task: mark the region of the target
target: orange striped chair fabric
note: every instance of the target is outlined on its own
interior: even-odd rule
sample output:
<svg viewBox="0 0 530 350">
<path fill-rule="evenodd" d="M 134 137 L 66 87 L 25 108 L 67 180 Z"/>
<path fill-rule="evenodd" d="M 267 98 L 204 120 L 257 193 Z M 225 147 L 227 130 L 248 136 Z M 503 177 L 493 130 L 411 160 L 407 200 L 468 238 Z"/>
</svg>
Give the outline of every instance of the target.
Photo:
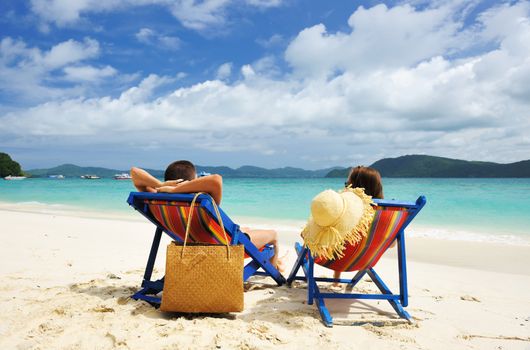
<svg viewBox="0 0 530 350">
<path fill-rule="evenodd" d="M 355 244 L 348 244 L 344 249 L 342 258 L 331 260 L 327 260 L 324 258 L 315 257 L 315 263 L 337 271 L 350 271 L 363 270 L 374 266 L 392 242 L 405 223 L 409 215 L 409 210 L 398 207 L 375 207 L 376 211 L 369 231 L 364 239 Z"/>
<path fill-rule="evenodd" d="M 174 202 L 150 200 L 146 200 L 150 211 L 157 220 L 164 228 L 178 237 L 184 242 L 186 227 L 190 209 L 190 203 L 184 202 Z M 207 214 L 206 210 L 196 205 L 193 209 L 193 213 L 188 240 L 188 242 L 197 243 L 227 244 L 221 227 L 214 218 Z M 226 235 L 229 240 L 232 239 L 228 231 Z"/>
</svg>

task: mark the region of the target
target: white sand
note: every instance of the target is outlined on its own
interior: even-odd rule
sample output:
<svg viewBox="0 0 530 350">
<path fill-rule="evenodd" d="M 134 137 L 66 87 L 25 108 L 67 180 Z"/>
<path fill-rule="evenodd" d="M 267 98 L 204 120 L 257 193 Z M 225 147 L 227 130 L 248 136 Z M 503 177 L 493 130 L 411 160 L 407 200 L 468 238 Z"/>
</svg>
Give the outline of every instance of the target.
<svg viewBox="0 0 530 350">
<path fill-rule="evenodd" d="M 139 287 L 155 227 L 141 219 L 116 220 L 11 211 L 3 209 L 0 213 L 0 301 L 0 349 L 142 349 L 146 348 L 161 349 L 231 348 L 252 349 L 274 348 L 376 349 L 530 349 L 530 247 L 421 239 L 408 239 L 408 264 L 410 301 L 407 309 L 416 322 L 412 325 L 398 319 L 387 301 L 335 301 L 327 303 L 337 324 L 332 328 L 327 328 L 322 324 L 315 305 L 307 305 L 305 283 L 296 283 L 293 288 L 276 287 L 270 278 L 256 279 L 246 286 L 245 311 L 239 314 L 215 316 L 181 316 L 162 313 L 143 302 L 131 300 L 128 296 Z M 396 290 L 397 266 L 393 251 L 375 267 L 392 289 Z M 278 226 L 283 242 L 283 250 L 289 252 L 287 266 L 291 267 L 295 257 L 291 244 L 297 237 L 291 232 L 282 232 L 283 226 Z M 169 241 L 165 240 L 159 253 L 158 276 L 163 270 L 165 244 Z M 363 281 L 357 290 L 374 290 L 373 284 Z M 318 274 L 330 276 L 331 272 L 319 268 Z"/>
</svg>

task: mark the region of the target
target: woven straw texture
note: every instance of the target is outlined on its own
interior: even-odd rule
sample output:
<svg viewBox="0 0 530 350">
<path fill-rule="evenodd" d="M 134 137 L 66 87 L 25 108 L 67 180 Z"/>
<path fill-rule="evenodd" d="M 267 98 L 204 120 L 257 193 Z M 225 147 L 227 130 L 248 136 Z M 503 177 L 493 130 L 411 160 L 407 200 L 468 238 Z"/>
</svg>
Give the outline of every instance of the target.
<svg viewBox="0 0 530 350">
<path fill-rule="evenodd" d="M 197 313 L 221 313 L 242 311 L 244 307 L 243 283 L 244 249 L 242 245 L 229 245 L 230 253 L 228 258 L 227 245 L 212 245 L 197 243 L 188 243 L 182 255 L 183 246 L 174 242 L 169 245 L 167 250 L 166 271 L 162 301 L 160 309 L 166 311 Z"/>
</svg>

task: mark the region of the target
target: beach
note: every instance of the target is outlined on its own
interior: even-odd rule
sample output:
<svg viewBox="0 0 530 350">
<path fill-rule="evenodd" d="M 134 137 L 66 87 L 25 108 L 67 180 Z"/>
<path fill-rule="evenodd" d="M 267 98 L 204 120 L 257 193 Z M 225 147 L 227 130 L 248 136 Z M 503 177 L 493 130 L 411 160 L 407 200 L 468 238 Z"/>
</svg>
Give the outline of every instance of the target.
<svg viewBox="0 0 530 350">
<path fill-rule="evenodd" d="M 140 285 L 151 242 L 154 226 L 138 217 L 88 217 L 82 214 L 8 210 L 4 207 L 0 210 L 1 234 L 0 255 L 2 259 L 0 270 L 3 282 L 0 291 L 0 349 L 141 349 L 147 347 L 161 349 L 224 348 L 250 349 L 322 347 L 328 349 L 362 348 L 367 349 L 530 349 L 530 246 L 413 238 L 407 240 L 409 295 L 407 311 L 414 317 L 412 325 L 398 318 L 389 304 L 383 301 L 327 301 L 328 306 L 335 322 L 333 329 L 323 325 L 315 305 L 307 305 L 305 282 L 295 282 L 292 288 L 276 286 L 270 278 L 255 277 L 245 284 L 245 310 L 240 313 L 217 315 L 186 315 L 163 313 L 144 302 L 128 298 Z M 389 251 L 375 268 L 394 291 L 397 285 L 397 263 L 394 251 Z M 286 231 L 283 226 L 278 228 L 280 232 L 282 254 L 286 253 L 287 274 L 295 260 L 293 244 L 297 239 L 296 232 Z M 163 275 L 165 246 L 169 241 L 164 238 L 159 254 L 155 274 Z M 374 284 L 364 280 L 357 288 L 362 292 L 374 290 Z M 317 276 L 331 276 L 331 270 L 317 269 Z M 272 219 L 269 227 L 276 228 Z"/>
</svg>

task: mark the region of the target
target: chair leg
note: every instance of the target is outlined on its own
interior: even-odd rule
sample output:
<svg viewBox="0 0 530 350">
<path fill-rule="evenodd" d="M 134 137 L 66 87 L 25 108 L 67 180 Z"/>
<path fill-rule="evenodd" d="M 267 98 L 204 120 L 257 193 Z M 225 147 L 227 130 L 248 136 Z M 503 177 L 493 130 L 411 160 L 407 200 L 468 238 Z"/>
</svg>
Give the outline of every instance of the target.
<svg viewBox="0 0 530 350">
<path fill-rule="evenodd" d="M 153 306 L 158 307 L 161 303 L 161 299 L 160 297 L 150 296 L 146 294 L 153 294 L 152 291 L 147 288 L 143 288 L 131 296 L 132 299 L 137 300 L 143 300 L 147 302 Z"/>
<path fill-rule="evenodd" d="M 383 294 L 390 295 L 394 294 L 390 290 L 375 271 L 371 268 L 366 271 L 370 277 Z M 408 312 L 404 310 L 402 305 L 401 305 L 400 301 L 396 300 L 387 300 L 391 305 L 399 316 L 411 322 L 411 316 Z"/>
<path fill-rule="evenodd" d="M 162 233 L 162 229 L 158 227 L 156 228 L 153 240 L 148 260 L 144 274 L 144 281 L 148 281 L 151 279 L 152 273 L 158 250 L 160 243 Z"/>
<path fill-rule="evenodd" d="M 136 300 L 143 300 L 147 302 L 156 307 L 160 306 L 161 298 L 155 296 L 163 290 L 164 281 L 165 277 L 164 277 L 156 281 L 145 281 L 141 284 L 143 288 L 135 293 L 130 297 Z"/>
<path fill-rule="evenodd" d="M 360 270 L 362 271 L 358 271 L 356 275 L 352 278 L 351 282 L 347 284 L 346 289 L 346 291 L 351 291 L 358 282 L 363 278 L 366 273 L 366 270 Z"/>
<path fill-rule="evenodd" d="M 252 276 L 253 276 L 260 267 L 259 263 L 254 260 L 253 260 L 247 264 L 244 268 L 244 274 L 243 278 L 245 282 L 246 281 Z"/>
<path fill-rule="evenodd" d="M 314 301 L 314 293 L 315 289 L 318 290 L 318 287 L 316 286 L 316 282 L 314 279 L 314 261 L 311 255 L 312 254 L 309 254 L 308 259 L 308 266 L 306 275 L 308 283 L 307 282 L 308 296 L 308 302 L 307 300 L 308 305 L 312 305 Z"/>
<path fill-rule="evenodd" d="M 308 305 L 312 305 L 316 300 L 316 305 L 321 316 L 323 323 L 328 327 L 333 327 L 333 320 L 325 304 L 324 298 L 321 295 L 320 290 L 318 286 L 314 277 L 314 260 L 309 252 L 307 262 L 303 267 L 305 273 L 306 271 L 308 294 Z"/>
<path fill-rule="evenodd" d="M 326 306 L 325 307 L 324 299 L 320 297 L 317 297 L 316 300 L 318 309 L 321 316 L 322 320 L 326 327 L 332 327 L 333 325 L 333 320 Z"/>
<path fill-rule="evenodd" d="M 408 306 L 408 294 L 407 277 L 406 258 L 405 241 L 404 232 L 403 230 L 398 233 L 397 237 L 398 259 L 399 279 L 400 295 L 400 299 L 403 306 L 406 307 Z"/>
<path fill-rule="evenodd" d="M 160 304 L 160 298 L 152 296 L 148 296 L 147 294 L 151 294 L 155 295 L 162 291 L 163 288 L 164 278 L 156 281 L 151 281 L 152 274 L 158 250 L 160 243 L 162 232 L 163 232 L 161 228 L 156 228 L 151 248 L 146 266 L 142 283 L 143 288 L 136 292 L 131 297 L 136 300 L 140 299 L 148 302 L 153 305 L 157 305 Z"/>
<path fill-rule="evenodd" d="M 147 302 L 156 307 L 160 306 L 161 298 L 155 296 L 163 290 L 164 281 L 165 277 L 164 277 L 156 281 L 144 280 L 142 284 L 143 288 L 135 293 L 130 297 L 136 300 L 143 300 Z"/>
<path fill-rule="evenodd" d="M 287 286 L 291 286 L 295 278 L 297 280 L 296 275 L 301 266 L 306 262 L 305 258 L 307 253 L 307 248 L 303 248 L 300 243 L 296 242 L 295 245 L 295 249 L 298 254 L 297 259 L 294 266 L 293 267 L 287 280 Z"/>
</svg>

